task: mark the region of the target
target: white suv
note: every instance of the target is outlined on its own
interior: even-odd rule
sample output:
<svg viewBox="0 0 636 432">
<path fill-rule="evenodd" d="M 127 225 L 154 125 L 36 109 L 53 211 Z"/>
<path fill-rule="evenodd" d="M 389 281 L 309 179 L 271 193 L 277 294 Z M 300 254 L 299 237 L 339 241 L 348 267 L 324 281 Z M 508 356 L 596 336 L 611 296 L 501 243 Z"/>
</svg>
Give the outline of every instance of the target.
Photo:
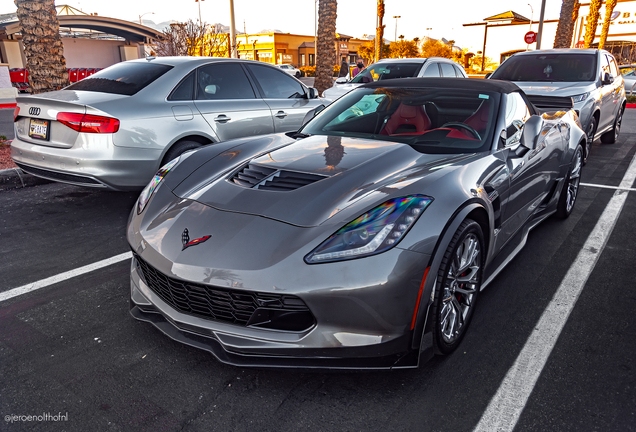
<svg viewBox="0 0 636 432">
<path fill-rule="evenodd" d="M 614 143 L 618 138 L 626 102 L 624 82 L 614 58 L 608 51 L 595 49 L 552 49 L 517 53 L 506 60 L 488 79 L 513 80 L 527 95 L 560 96 L 571 97 L 574 109 L 579 116 L 583 129 L 588 137 L 583 160 L 586 162 L 592 142 L 599 133 L 603 143 Z"/>
<path fill-rule="evenodd" d="M 297 78 L 301 77 L 302 73 L 299 69 L 293 68 L 295 67 L 289 64 L 276 64 L 278 65 L 274 65 L 279 68 L 285 72 Z"/>
</svg>

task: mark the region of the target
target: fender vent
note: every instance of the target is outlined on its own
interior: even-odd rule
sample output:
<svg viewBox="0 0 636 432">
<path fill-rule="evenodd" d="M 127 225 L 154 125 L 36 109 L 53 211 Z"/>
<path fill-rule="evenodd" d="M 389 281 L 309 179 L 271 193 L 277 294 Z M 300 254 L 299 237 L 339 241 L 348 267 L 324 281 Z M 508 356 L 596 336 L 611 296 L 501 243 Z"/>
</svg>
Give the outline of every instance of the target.
<svg viewBox="0 0 636 432">
<path fill-rule="evenodd" d="M 244 187 L 272 191 L 291 191 L 313 183 L 327 177 L 327 176 L 284 170 L 278 170 L 253 164 L 249 164 L 234 175 L 231 179 L 234 183 Z"/>
</svg>

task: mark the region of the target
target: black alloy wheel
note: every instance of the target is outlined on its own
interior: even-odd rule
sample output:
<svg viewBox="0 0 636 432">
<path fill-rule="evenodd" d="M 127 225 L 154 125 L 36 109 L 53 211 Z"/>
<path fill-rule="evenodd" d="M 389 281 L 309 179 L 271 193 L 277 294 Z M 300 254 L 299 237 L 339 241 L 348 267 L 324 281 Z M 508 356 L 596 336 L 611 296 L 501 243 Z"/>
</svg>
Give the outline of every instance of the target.
<svg viewBox="0 0 636 432">
<path fill-rule="evenodd" d="M 620 108 L 615 118 L 614 124 L 612 129 L 601 136 L 601 142 L 607 144 L 611 144 L 615 143 L 618 139 L 620 132 L 624 110 L 623 108 Z"/>
<path fill-rule="evenodd" d="M 574 157 L 571 163 L 571 167 L 565 180 L 557 206 L 557 217 L 564 219 L 569 217 L 574 207 L 578 194 L 582 164 L 582 149 L 580 144 L 575 151 Z"/>
<path fill-rule="evenodd" d="M 438 274 L 432 313 L 434 321 L 433 338 L 436 353 L 445 355 L 451 353 L 458 347 L 466 332 L 471 319 L 482 282 L 485 251 L 482 229 L 478 223 L 470 219 L 466 219 L 458 229 L 445 252 Z"/>
<path fill-rule="evenodd" d="M 592 147 L 598 124 L 596 118 L 597 117 L 592 116 L 589 123 L 585 133 L 586 133 L 587 140 L 583 154 L 583 158 L 582 162 L 584 166 L 587 162 L 587 160 Z"/>
</svg>

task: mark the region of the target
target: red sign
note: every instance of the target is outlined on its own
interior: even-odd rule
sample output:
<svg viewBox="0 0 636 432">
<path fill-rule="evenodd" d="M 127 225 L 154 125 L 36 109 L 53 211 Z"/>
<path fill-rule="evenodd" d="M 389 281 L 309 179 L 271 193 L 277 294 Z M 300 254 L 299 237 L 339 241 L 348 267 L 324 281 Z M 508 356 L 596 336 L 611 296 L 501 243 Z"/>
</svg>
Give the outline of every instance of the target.
<svg viewBox="0 0 636 432">
<path fill-rule="evenodd" d="M 532 31 L 528 31 L 524 36 L 524 41 L 528 44 L 535 43 L 536 41 L 537 33 Z"/>
<path fill-rule="evenodd" d="M 575 44 L 575 48 L 581 49 L 584 48 L 585 44 L 585 42 L 583 41 L 579 41 Z"/>
</svg>

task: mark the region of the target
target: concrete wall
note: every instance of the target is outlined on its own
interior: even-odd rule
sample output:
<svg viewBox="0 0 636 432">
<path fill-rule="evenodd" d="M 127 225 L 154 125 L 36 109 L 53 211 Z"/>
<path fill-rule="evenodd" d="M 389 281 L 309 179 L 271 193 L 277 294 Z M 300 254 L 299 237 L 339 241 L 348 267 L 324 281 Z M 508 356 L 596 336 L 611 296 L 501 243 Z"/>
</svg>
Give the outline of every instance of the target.
<svg viewBox="0 0 636 432">
<path fill-rule="evenodd" d="M 92 68 L 105 68 L 121 61 L 133 58 L 139 58 L 137 54 L 139 49 L 137 45 L 126 46 L 126 52 L 132 57 L 123 59 L 119 48 L 125 46 L 125 41 L 120 41 L 102 40 L 71 38 L 62 38 L 64 46 L 64 54 L 68 68 L 77 68 L 81 67 Z"/>
</svg>

